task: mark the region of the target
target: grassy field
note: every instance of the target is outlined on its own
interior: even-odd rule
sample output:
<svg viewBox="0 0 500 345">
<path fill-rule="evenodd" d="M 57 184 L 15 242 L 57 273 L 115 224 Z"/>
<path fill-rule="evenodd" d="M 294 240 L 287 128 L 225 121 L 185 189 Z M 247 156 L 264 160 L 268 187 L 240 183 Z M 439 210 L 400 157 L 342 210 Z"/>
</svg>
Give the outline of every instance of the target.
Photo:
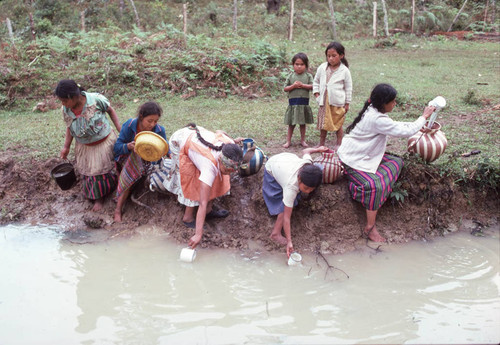
<svg viewBox="0 0 500 345">
<path fill-rule="evenodd" d="M 390 116 L 398 120 L 412 120 L 418 116 L 428 101 L 439 95 L 444 97 L 448 104 L 438 118 L 449 141 L 447 152 L 434 164 L 449 164 L 449 155 L 454 152 L 460 153 L 478 149 L 482 151 L 482 156 L 470 158 L 464 165 L 486 159 L 498 170 L 500 155 L 499 135 L 500 131 L 498 111 L 491 108 L 500 103 L 500 54 L 497 43 L 447 40 L 436 37 L 425 39 L 406 36 L 396 38 L 397 42 L 394 47 L 383 49 L 374 49 L 375 40 L 344 41 L 354 84 L 353 102 L 345 124 L 350 123 L 367 98 L 372 87 L 379 82 L 391 83 L 398 91 L 398 106 Z M 241 98 L 233 96 L 221 99 L 199 96 L 187 99 L 167 94 L 155 99 L 165 108 L 161 123 L 167 130 L 167 136 L 190 121 L 211 129 L 223 129 L 234 136 L 253 137 L 263 148 L 281 145 L 284 141 L 286 130 L 282 119 L 286 108 L 286 94 L 278 91 L 275 96 L 253 99 Z M 0 110 L 0 150 L 19 150 L 25 152 L 24 158 L 46 159 L 57 156 L 64 139 L 64 127 L 59 109 L 43 113 L 30 110 L 37 103 L 36 99 L 27 109 Z M 318 41 L 298 38 L 296 42 L 280 41 L 290 58 L 295 52 L 304 51 L 309 55 L 311 74 L 324 59 L 324 47 Z M 134 116 L 139 105 L 146 100 L 130 89 L 130 98 L 111 99 L 122 121 Z M 312 143 L 317 143 L 320 135 L 313 125 L 308 127 L 307 138 Z M 313 112 L 318 110 L 313 103 Z"/>
</svg>

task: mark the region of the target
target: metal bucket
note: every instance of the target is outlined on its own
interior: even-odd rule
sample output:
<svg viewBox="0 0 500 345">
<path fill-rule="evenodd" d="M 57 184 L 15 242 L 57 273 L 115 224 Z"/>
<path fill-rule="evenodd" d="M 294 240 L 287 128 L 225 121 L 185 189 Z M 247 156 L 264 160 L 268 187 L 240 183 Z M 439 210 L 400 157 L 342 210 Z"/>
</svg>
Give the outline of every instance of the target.
<svg viewBox="0 0 500 345">
<path fill-rule="evenodd" d="M 51 176 L 62 190 L 67 190 L 73 187 L 76 181 L 76 177 L 73 165 L 70 163 L 61 163 L 52 169 Z"/>
</svg>

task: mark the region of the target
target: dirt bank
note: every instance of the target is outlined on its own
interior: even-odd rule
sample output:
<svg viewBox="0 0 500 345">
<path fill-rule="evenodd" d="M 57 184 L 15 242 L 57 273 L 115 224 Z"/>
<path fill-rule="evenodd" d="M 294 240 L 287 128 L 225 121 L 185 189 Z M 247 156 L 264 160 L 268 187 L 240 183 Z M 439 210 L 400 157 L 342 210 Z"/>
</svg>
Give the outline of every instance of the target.
<svg viewBox="0 0 500 345">
<path fill-rule="evenodd" d="M 20 162 L 19 157 L 23 154 L 22 149 L 11 149 L 0 154 L 0 223 L 56 224 L 67 230 L 88 230 L 102 228 L 109 231 L 109 238 L 133 235 L 139 225 L 153 226 L 170 233 L 170 237 L 185 244 L 194 231 L 186 228 L 181 221 L 183 209 L 173 195 L 147 192 L 143 185 L 138 186 L 134 193 L 142 203 L 150 206 L 153 212 L 128 200 L 125 209 L 123 223 L 118 224 L 111 222 L 115 204 L 111 198 L 107 199 L 102 213 L 90 212 L 91 203 L 82 197 L 80 183 L 68 191 L 62 191 L 50 177 L 50 170 L 59 163 L 58 159 L 39 161 Z M 486 226 L 495 223 L 498 212 L 498 198 L 470 189 L 464 191 L 449 178 L 440 176 L 432 165 L 422 164 L 412 157 L 405 157 L 405 167 L 400 178 L 401 186 L 407 193 L 403 203 L 390 199 L 378 213 L 378 230 L 392 243 L 400 243 L 415 240 L 429 239 L 449 231 L 465 230 L 470 231 L 481 224 Z M 292 231 L 294 247 L 301 252 L 310 252 L 321 249 L 325 252 L 337 254 L 353 250 L 367 242 L 359 238 L 364 221 L 364 209 L 350 198 L 345 178 L 332 185 L 322 185 L 309 200 L 305 200 L 294 210 Z M 261 192 L 262 170 L 256 175 L 246 178 L 232 177 L 231 195 L 216 201 L 216 205 L 229 209 L 232 213 L 225 219 L 207 221 L 201 247 L 246 248 L 252 243 L 257 243 L 269 250 L 283 250 L 268 239 L 274 220 L 268 214 Z"/>
</svg>

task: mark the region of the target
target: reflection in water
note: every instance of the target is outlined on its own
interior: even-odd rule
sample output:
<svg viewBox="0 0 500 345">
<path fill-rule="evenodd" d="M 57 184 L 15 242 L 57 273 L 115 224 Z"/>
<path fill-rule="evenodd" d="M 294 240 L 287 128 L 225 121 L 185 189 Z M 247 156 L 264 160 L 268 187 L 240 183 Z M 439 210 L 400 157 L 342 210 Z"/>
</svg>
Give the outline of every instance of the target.
<svg viewBox="0 0 500 345">
<path fill-rule="evenodd" d="M 180 247 L 170 242 L 166 232 L 145 228 L 137 238 L 80 244 L 65 240 L 55 229 L 13 226 L 0 228 L 0 344 L 240 344 L 425 343 L 498 343 L 500 339 L 500 287 L 499 264 L 500 250 L 498 229 L 489 229 L 485 238 L 474 237 L 467 233 L 460 233 L 426 243 L 383 246 L 383 252 L 360 251 L 340 256 L 327 256 L 329 263 L 345 271 L 349 277 L 337 270 L 326 271 L 325 262 L 304 254 L 302 267 L 287 267 L 284 254 L 253 251 L 200 250 L 193 264 L 179 262 Z"/>
</svg>

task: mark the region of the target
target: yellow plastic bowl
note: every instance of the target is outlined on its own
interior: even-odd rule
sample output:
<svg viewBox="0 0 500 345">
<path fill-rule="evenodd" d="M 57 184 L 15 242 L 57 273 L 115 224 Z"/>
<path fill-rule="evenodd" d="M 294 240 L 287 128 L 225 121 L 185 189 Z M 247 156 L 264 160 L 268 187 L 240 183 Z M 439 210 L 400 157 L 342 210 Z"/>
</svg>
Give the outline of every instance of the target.
<svg viewBox="0 0 500 345">
<path fill-rule="evenodd" d="M 168 153 L 169 148 L 168 144 L 164 138 L 157 134 L 153 132 L 149 131 L 145 131 L 138 133 L 135 137 L 135 150 L 139 155 L 143 159 L 151 162 L 156 161 Z"/>
</svg>

